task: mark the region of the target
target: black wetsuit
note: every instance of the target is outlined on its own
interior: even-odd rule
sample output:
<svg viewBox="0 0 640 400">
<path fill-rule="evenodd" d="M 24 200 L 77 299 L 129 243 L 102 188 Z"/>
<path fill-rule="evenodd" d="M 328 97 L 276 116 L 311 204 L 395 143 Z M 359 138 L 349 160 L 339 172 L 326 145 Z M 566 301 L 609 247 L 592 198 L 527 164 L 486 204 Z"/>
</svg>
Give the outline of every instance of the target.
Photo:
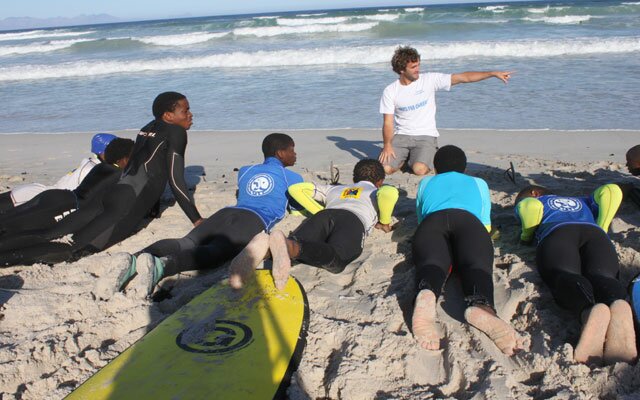
<svg viewBox="0 0 640 400">
<path fill-rule="evenodd" d="M 92 199 L 100 197 L 105 193 L 107 189 L 119 180 L 122 172 L 117 166 L 104 163 L 100 163 L 91 170 L 76 189 L 72 190 L 56 189 L 47 190 L 39 194 L 29 201 L 0 215 L 0 235 L 4 235 L 5 240 L 9 235 L 13 237 L 22 233 L 35 233 L 49 229 L 71 213 L 85 207 Z M 0 243 L 0 248 L 4 247 Z"/>
<path fill-rule="evenodd" d="M 0 253 L 0 266 L 41 262 L 50 264 L 77 259 L 85 255 L 103 250 L 117 243 L 131 235 L 160 198 L 168 181 L 178 204 L 193 223 L 201 217 L 189 195 L 184 178 L 184 155 L 187 143 L 187 134 L 184 128 L 166 123 L 160 120 L 155 120 L 143 127 L 136 140 L 129 163 L 120 180 L 103 196 L 95 199 L 86 206 L 65 218 L 45 235 L 44 239 L 54 239 L 72 233 L 71 240 L 67 242 L 61 241 L 49 242 Z"/>
<path fill-rule="evenodd" d="M 452 208 L 437 211 L 426 216 L 417 228 L 412 245 L 413 260 L 416 267 L 416 276 L 417 290 L 427 289 L 433 291 L 437 298 L 440 295 L 453 266 L 460 278 L 467 306 L 482 304 L 494 307 L 492 274 L 493 260 L 493 246 L 489 235 L 485 227 L 476 216 L 465 210 Z"/>
<path fill-rule="evenodd" d="M 613 245 L 604 231 L 598 226 L 583 224 L 567 224 L 558 227 L 545 237 L 537 247 L 536 254 L 536 263 L 541 276 L 545 283 L 550 287 L 555 300 L 561 306 L 578 314 L 598 303 L 610 305 L 613 301 L 626 298 L 626 290 L 618 278 L 619 270 L 617 254 Z"/>
</svg>

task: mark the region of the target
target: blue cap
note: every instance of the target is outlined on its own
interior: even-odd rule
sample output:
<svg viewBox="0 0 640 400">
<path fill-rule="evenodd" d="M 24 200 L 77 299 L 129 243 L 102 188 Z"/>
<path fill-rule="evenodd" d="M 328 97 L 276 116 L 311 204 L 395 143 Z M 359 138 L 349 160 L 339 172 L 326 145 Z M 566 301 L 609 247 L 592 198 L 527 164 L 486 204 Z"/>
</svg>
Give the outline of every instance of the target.
<svg viewBox="0 0 640 400">
<path fill-rule="evenodd" d="M 111 134 L 105 133 L 99 133 L 94 135 L 91 142 L 91 152 L 97 154 L 104 153 L 107 146 L 111 141 L 117 137 L 117 136 Z"/>
</svg>

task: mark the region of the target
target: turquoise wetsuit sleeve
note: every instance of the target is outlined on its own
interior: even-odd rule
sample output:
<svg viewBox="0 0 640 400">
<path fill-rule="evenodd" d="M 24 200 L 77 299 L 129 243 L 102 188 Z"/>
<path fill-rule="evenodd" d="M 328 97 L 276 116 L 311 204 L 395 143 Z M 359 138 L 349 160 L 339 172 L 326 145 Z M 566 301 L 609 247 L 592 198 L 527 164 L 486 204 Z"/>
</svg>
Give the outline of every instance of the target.
<svg viewBox="0 0 640 400">
<path fill-rule="evenodd" d="M 475 178 L 478 183 L 479 188 L 481 197 L 481 215 L 480 219 L 483 224 L 489 233 L 491 231 L 491 203 L 490 192 L 487 184 L 483 179 Z"/>
<path fill-rule="evenodd" d="M 597 224 L 607 233 L 611 222 L 621 204 L 623 196 L 622 191 L 618 185 L 614 184 L 607 184 L 600 187 L 594 192 L 593 197 L 598 206 Z"/>
<path fill-rule="evenodd" d="M 522 200 L 516 206 L 516 214 L 518 215 L 521 222 L 521 234 L 520 239 L 524 242 L 529 242 L 533 239 L 536 229 L 542 221 L 544 209 L 543 203 L 536 198 L 530 197 Z"/>
<path fill-rule="evenodd" d="M 376 194 L 379 213 L 379 222 L 386 225 L 391 223 L 392 212 L 399 197 L 398 189 L 392 186 L 384 185 L 377 190 Z"/>
<path fill-rule="evenodd" d="M 292 185 L 287 189 L 292 198 L 298 202 L 302 206 L 311 214 L 315 214 L 325 208 L 314 199 L 315 187 L 314 183 L 308 182 L 303 182 Z"/>
<path fill-rule="evenodd" d="M 425 199 L 426 197 L 426 191 L 427 185 L 431 177 L 424 177 L 420 182 L 418 186 L 416 198 L 416 213 L 418 221 L 419 225 L 425 217 L 423 213 Z"/>
</svg>

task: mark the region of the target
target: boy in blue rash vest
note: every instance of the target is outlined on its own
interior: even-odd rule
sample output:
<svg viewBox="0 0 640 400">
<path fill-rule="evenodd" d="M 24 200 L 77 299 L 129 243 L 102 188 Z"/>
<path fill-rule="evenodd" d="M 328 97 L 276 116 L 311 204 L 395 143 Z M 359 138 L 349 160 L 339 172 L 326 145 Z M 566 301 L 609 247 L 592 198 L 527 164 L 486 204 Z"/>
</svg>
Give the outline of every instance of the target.
<svg viewBox="0 0 640 400">
<path fill-rule="evenodd" d="M 10 211 L 15 207 L 22 205 L 44 191 L 52 189 L 73 190 L 79 185 L 93 168 L 104 161 L 104 155 L 106 147 L 117 136 L 107 133 L 99 133 L 93 136 L 91 143 L 91 148 L 92 156 L 82 160 L 78 167 L 63 176 L 53 186 L 48 186 L 38 183 L 23 184 L 15 187 L 10 191 L 0 194 L 0 214 Z"/>
<path fill-rule="evenodd" d="M 136 139 L 131 157 L 122 177 L 105 195 L 95 199 L 88 205 L 66 217 L 52 229 L 47 231 L 48 242 L 0 253 L 0 265 L 26 265 L 37 263 L 55 264 L 59 262 L 76 260 L 86 255 L 101 251 L 117 243 L 133 234 L 144 218 L 161 197 L 168 182 L 176 201 L 193 224 L 197 226 L 203 220 L 189 195 L 184 178 L 184 158 L 187 142 L 187 130 L 192 126 L 192 116 L 189 103 L 185 96 L 176 92 L 164 92 L 155 98 L 152 108 L 155 119 L 142 128 Z M 72 236 L 62 238 L 68 234 Z"/>
<path fill-rule="evenodd" d="M 293 185 L 288 189 L 291 196 L 312 215 L 287 237 L 280 231 L 274 231 L 269 235 L 263 234 L 257 235 L 242 253 L 231 262 L 230 269 L 230 285 L 239 290 L 249 278 L 252 272 L 270 251 L 273 261 L 272 272 L 276 288 L 282 290 L 287 282 L 292 259 L 312 266 L 324 269 L 332 273 L 339 273 L 362 253 L 365 238 L 375 227 L 389 233 L 392 229 L 390 225 L 392 212 L 398 197 L 398 190 L 391 186 L 382 186 L 385 176 L 383 165 L 378 160 L 366 159 L 359 161 L 354 168 L 352 185 L 320 185 L 306 182 Z M 320 205 L 317 201 L 323 202 L 325 206 Z"/>
<path fill-rule="evenodd" d="M 52 227 L 66 216 L 86 206 L 95 196 L 102 196 L 110 186 L 115 184 L 119 179 L 123 170 L 127 165 L 134 143 L 131 139 L 117 138 L 110 141 L 106 149 L 102 150 L 104 161 L 92 168 L 77 188 L 72 190 L 58 189 L 49 189 L 39 194 L 32 199 L 0 215 L 0 251 L 7 249 L 18 247 L 17 243 L 21 240 L 15 236 L 23 235 L 32 236 Z M 30 238 L 24 237 L 24 243 L 33 244 Z"/>
<path fill-rule="evenodd" d="M 419 224 L 412 243 L 412 250 L 416 273 L 417 293 L 412 320 L 413 333 L 423 349 L 436 350 L 440 348 L 441 333 L 436 321 L 436 309 L 437 301 L 452 270 L 459 274 L 467 306 L 464 315 L 466 321 L 490 337 L 503 353 L 511 355 L 517 350 L 523 348 L 523 341 L 512 327 L 497 316 L 494 307 L 492 274 L 493 262 L 493 247 L 489 234 L 490 228 L 490 194 L 486 183 L 482 179 L 463 174 L 466 168 L 466 157 L 463 151 L 457 147 L 449 145 L 439 148 L 434 157 L 435 176 L 424 178 L 419 184 L 416 203 Z"/>
<path fill-rule="evenodd" d="M 543 280 L 550 288 L 554 299 L 561 307 L 571 310 L 581 319 L 583 326 L 580 338 L 574 352 L 574 359 L 581 363 L 612 364 L 619 361 L 631 363 L 636 359 L 637 353 L 631 306 L 625 301 L 626 295 L 625 289 L 618 279 L 619 269 L 617 254 L 606 232 L 622 200 L 622 192 L 617 185 L 609 184 L 600 187 L 590 197 L 567 197 L 554 195 L 544 187 L 532 185 L 522 190 L 515 199 L 515 211 L 522 228 L 520 239 L 526 243 L 536 240 L 536 265 Z"/>
<path fill-rule="evenodd" d="M 285 168 L 294 165 L 296 161 L 295 144 L 292 138 L 282 133 L 274 133 L 265 137 L 262 144 L 262 149 L 265 159 L 263 164 L 244 166 L 239 170 L 237 204 L 217 211 L 181 239 L 167 239 L 161 240 L 142 250 L 137 257 L 131 256 L 126 258 L 120 274 L 116 281 L 115 290 L 123 290 L 133 278 L 132 291 L 150 296 L 161 279 L 184 271 L 216 268 L 237 255 L 255 235 L 261 232 L 268 231 L 285 216 L 289 201 L 286 188 L 303 180 L 300 175 Z"/>
</svg>

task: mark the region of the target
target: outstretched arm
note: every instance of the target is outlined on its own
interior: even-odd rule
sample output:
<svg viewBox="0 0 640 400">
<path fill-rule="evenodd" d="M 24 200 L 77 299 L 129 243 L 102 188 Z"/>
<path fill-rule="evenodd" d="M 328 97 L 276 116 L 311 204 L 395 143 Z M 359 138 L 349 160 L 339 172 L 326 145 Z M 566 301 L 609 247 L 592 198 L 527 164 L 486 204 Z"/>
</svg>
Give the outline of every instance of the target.
<svg viewBox="0 0 640 400">
<path fill-rule="evenodd" d="M 195 226 L 199 225 L 203 221 L 195 205 L 189 195 L 184 176 L 184 156 L 187 142 L 186 139 L 186 131 L 182 134 L 178 133 L 173 133 L 170 141 L 167 156 L 167 168 L 169 172 L 169 183 L 175 198 L 181 208 L 186 215 Z"/>
<path fill-rule="evenodd" d="M 457 73 L 451 75 L 451 86 L 461 83 L 471 83 L 480 81 L 485 80 L 489 78 L 494 77 L 501 80 L 506 84 L 511 77 L 514 71 L 467 71 L 469 72 Z"/>
<path fill-rule="evenodd" d="M 375 227 L 388 233 L 393 229 L 390 225 L 391 221 L 392 213 L 399 196 L 399 192 L 398 189 L 392 186 L 384 185 L 378 189 L 376 193 L 379 216 L 379 221 Z"/>
<path fill-rule="evenodd" d="M 622 191 L 618 185 L 614 184 L 607 184 L 598 188 L 593 195 L 594 199 L 598 206 L 597 224 L 606 232 L 607 232 L 611 222 L 613 219 L 622 201 Z"/>
<path fill-rule="evenodd" d="M 542 203 L 536 198 L 530 197 L 519 202 L 516 206 L 516 213 L 520 220 L 521 224 L 521 233 L 520 238 L 522 242 L 529 243 L 533 240 L 536 229 L 541 222 L 542 221 L 544 208 Z"/>
<path fill-rule="evenodd" d="M 309 182 L 302 182 L 289 186 L 288 191 L 292 198 L 296 201 L 310 213 L 315 214 L 325 208 L 316 201 L 314 197 L 316 194 L 316 187 L 313 183 Z"/>
</svg>

